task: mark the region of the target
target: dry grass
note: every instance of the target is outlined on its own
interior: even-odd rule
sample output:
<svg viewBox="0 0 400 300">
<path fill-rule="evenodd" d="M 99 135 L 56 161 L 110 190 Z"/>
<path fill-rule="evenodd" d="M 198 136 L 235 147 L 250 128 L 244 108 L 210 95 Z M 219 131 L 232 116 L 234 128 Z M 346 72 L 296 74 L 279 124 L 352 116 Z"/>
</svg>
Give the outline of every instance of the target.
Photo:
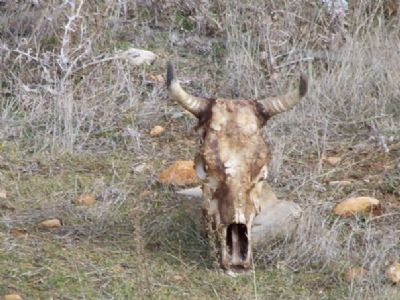
<svg viewBox="0 0 400 300">
<path fill-rule="evenodd" d="M 0 9 L 0 186 L 9 192 L 7 199 L 0 199 L 0 295 L 16 292 L 28 299 L 149 299 L 399 299 L 399 288 L 387 282 L 384 272 L 389 263 L 399 258 L 400 184 L 400 142 L 399 42 L 397 20 L 385 17 L 381 1 L 365 2 L 349 12 L 343 23 L 318 1 L 233 1 L 54 1 L 22 2 L 7 1 Z M 285 90 L 302 70 L 310 79 L 309 95 L 296 109 L 270 121 L 264 131 L 273 148 L 274 158 L 270 180 L 279 196 L 298 201 L 305 211 L 299 230 L 292 240 L 279 242 L 257 252 L 253 276 L 231 279 L 214 270 L 207 243 L 199 224 L 198 204 L 176 196 L 172 189 L 157 185 L 157 173 L 172 160 L 193 158 L 196 147 L 196 135 L 192 130 L 195 121 L 169 102 L 162 84 L 152 81 L 150 75 L 164 74 L 166 60 L 174 60 L 185 87 L 196 94 L 232 97 L 258 98 Z M 340 219 L 332 215 L 332 208 L 342 198 L 357 196 L 374 196 L 381 200 L 385 211 L 381 217 Z M 152 66 L 134 66 L 117 54 L 130 46 L 154 51 L 159 57 Z M 369 275 L 360 282 L 347 283 L 342 274 L 354 265 L 369 269 Z M 50 231 L 38 230 L 37 223 L 49 217 L 62 218 L 63 227 Z M 81 193 L 92 193 L 99 199 L 93 207 L 80 207 L 71 203 Z M 168 129 L 160 138 L 151 138 L 148 131 L 157 123 Z M 341 156 L 339 166 L 330 167 L 323 161 L 326 156 Z M 330 186 L 329 181 L 351 179 L 354 184 L 346 187 Z"/>
</svg>

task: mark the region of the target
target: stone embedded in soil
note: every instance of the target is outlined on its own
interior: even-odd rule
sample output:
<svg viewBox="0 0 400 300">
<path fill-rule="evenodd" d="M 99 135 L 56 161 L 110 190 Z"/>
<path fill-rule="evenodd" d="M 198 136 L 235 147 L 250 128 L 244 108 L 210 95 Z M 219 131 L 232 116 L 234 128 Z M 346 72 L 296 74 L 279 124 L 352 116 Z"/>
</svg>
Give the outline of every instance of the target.
<svg viewBox="0 0 400 300">
<path fill-rule="evenodd" d="M 376 199 L 371 197 L 356 197 L 352 198 L 349 198 L 345 200 L 340 203 L 334 208 L 334 212 L 335 214 L 340 216 L 345 217 L 360 213 L 372 213 L 374 210 L 379 208 L 379 200 Z"/>
<path fill-rule="evenodd" d="M 6 199 L 7 197 L 7 193 L 5 189 L 1 188 L 0 189 L 0 198 L 2 199 Z"/>
<path fill-rule="evenodd" d="M 119 56 L 128 60 L 131 64 L 136 65 L 140 65 L 145 64 L 149 65 L 154 62 L 157 56 L 152 52 L 151 51 L 134 48 L 130 48 L 129 50 L 123 51 L 119 53 Z"/>
<path fill-rule="evenodd" d="M 298 226 L 302 213 L 301 207 L 297 203 L 290 201 L 280 200 L 267 206 L 255 217 L 251 231 L 252 241 L 254 247 L 261 249 L 263 245 L 269 244 L 274 241 L 287 238 L 292 236 Z"/>
<path fill-rule="evenodd" d="M 400 262 L 396 262 L 389 266 L 386 272 L 387 278 L 392 282 L 397 284 L 400 283 Z"/>
<path fill-rule="evenodd" d="M 16 294 L 6 294 L 8 295 L 4 295 L 2 299 L 5 300 L 21 300 L 23 299 L 20 295 Z"/>
<path fill-rule="evenodd" d="M 367 274 L 368 272 L 367 270 L 361 267 L 356 267 L 347 271 L 344 276 L 347 281 L 350 282 L 363 279 Z"/>
<path fill-rule="evenodd" d="M 171 281 L 178 283 L 183 281 L 185 279 L 180 275 L 173 275 L 171 279 L 173 280 Z"/>
<path fill-rule="evenodd" d="M 352 184 L 352 182 L 348 180 L 339 180 L 335 181 L 330 181 L 329 184 L 331 186 L 337 186 L 339 187 L 348 186 Z"/>
<path fill-rule="evenodd" d="M 50 229 L 54 228 L 58 228 L 62 226 L 60 219 L 54 218 L 55 219 L 51 219 L 45 220 L 39 223 L 39 226 L 42 228 Z"/>
<path fill-rule="evenodd" d="M 96 201 L 96 197 L 90 194 L 84 194 L 80 196 L 75 200 L 75 204 L 80 205 L 90 206 L 94 204 Z"/>
<path fill-rule="evenodd" d="M 194 168 L 194 161 L 176 161 L 171 165 L 162 171 L 159 175 L 159 180 L 162 184 L 183 185 L 189 185 L 197 183 L 199 181 Z"/>
<path fill-rule="evenodd" d="M 148 74 L 147 77 L 148 80 L 155 83 L 160 84 L 165 84 L 165 81 L 163 75 L 158 75 Z"/>
<path fill-rule="evenodd" d="M 153 127 L 150 132 L 150 136 L 153 137 L 157 137 L 161 135 L 165 130 L 162 126 L 156 125 L 158 126 Z"/>
<path fill-rule="evenodd" d="M 15 237 L 20 238 L 18 237 L 23 237 L 27 236 L 28 233 L 26 229 L 18 228 L 13 228 L 10 230 L 10 234 L 14 236 Z"/>
<path fill-rule="evenodd" d="M 338 165 L 340 163 L 341 159 L 340 157 L 330 156 L 332 157 L 327 157 L 325 160 L 329 165 L 334 166 Z"/>
</svg>

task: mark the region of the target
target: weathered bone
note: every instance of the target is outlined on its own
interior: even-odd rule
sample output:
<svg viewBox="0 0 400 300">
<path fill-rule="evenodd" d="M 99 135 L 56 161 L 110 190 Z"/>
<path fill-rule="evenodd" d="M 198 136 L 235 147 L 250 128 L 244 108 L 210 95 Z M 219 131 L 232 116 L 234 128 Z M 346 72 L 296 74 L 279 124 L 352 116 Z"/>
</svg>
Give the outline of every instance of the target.
<svg viewBox="0 0 400 300">
<path fill-rule="evenodd" d="M 198 187 L 182 189 L 176 192 L 178 194 L 189 197 L 197 198 L 201 198 L 202 196 L 202 190 L 200 186 L 196 186 Z"/>
<path fill-rule="evenodd" d="M 221 266 L 231 274 L 237 272 L 246 272 L 250 269 L 252 254 L 252 243 L 259 244 L 264 241 L 283 236 L 291 232 L 295 229 L 301 210 L 296 203 L 285 201 L 279 201 L 266 181 L 267 173 L 267 167 L 271 159 L 271 153 L 263 138 L 262 129 L 269 117 L 292 108 L 307 91 L 307 79 L 301 75 L 299 89 L 282 96 L 271 98 L 258 102 L 254 100 L 236 100 L 217 98 L 213 100 L 192 96 L 183 91 L 178 82 L 174 77 L 172 65 L 168 64 L 167 83 L 170 93 L 170 97 L 199 118 L 198 130 L 202 141 L 199 152 L 195 159 L 196 171 L 202 181 L 203 208 L 209 229 L 214 232 L 219 241 Z"/>
<path fill-rule="evenodd" d="M 257 196 L 262 198 L 260 213 L 255 218 L 251 230 L 252 242 L 252 246 L 258 248 L 268 243 L 278 239 L 283 239 L 291 236 L 295 232 L 300 218 L 302 214 L 302 210 L 299 205 L 291 201 L 278 200 L 267 182 L 263 181 L 261 187 L 261 194 Z M 200 186 L 178 190 L 176 193 L 183 196 L 194 198 L 193 202 L 201 201 L 202 195 L 202 190 Z"/>
<path fill-rule="evenodd" d="M 169 63 L 167 69 L 167 86 L 169 91 L 170 97 L 188 111 L 197 117 L 200 117 L 202 113 L 206 110 L 210 102 L 205 98 L 193 96 L 185 92 L 180 85 L 178 80 L 175 78 L 174 71 L 173 67 L 171 63 Z"/>
</svg>

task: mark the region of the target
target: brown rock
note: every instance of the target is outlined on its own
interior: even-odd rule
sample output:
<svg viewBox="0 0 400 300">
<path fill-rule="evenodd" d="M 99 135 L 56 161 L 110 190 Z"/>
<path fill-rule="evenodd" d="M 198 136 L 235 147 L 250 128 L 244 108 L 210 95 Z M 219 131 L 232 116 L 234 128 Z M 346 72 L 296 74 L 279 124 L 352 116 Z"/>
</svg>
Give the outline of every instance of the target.
<svg viewBox="0 0 400 300">
<path fill-rule="evenodd" d="M 352 198 L 349 198 L 343 201 L 337 205 L 334 209 L 334 213 L 340 216 L 346 217 L 347 216 L 353 215 L 359 213 L 372 213 L 374 209 L 378 208 L 379 206 L 379 200 L 376 199 L 371 197 L 356 197 Z"/>
<path fill-rule="evenodd" d="M 386 274 L 389 280 L 394 283 L 400 283 L 400 262 L 396 262 L 389 266 L 386 272 Z"/>
<path fill-rule="evenodd" d="M 165 81 L 163 75 L 158 75 L 148 74 L 147 79 L 152 82 L 159 84 L 165 84 Z"/>
<path fill-rule="evenodd" d="M 153 137 L 157 137 L 161 135 L 165 130 L 162 126 L 156 125 L 158 126 L 153 127 L 150 132 L 150 136 Z"/>
<path fill-rule="evenodd" d="M 198 182 L 198 178 L 195 171 L 194 166 L 194 161 L 176 161 L 170 166 L 159 174 L 159 180 L 162 184 L 183 185 L 187 185 L 194 184 Z"/>
<path fill-rule="evenodd" d="M 361 267 L 356 267 L 349 270 L 345 273 L 345 279 L 349 282 L 360 280 L 364 278 L 367 274 L 369 272 L 365 269 Z"/>
<path fill-rule="evenodd" d="M 16 294 L 7 294 L 9 295 L 4 295 L 3 298 L 5 300 L 22 300 L 22 297 L 20 295 Z"/>
<path fill-rule="evenodd" d="M 48 229 L 57 228 L 61 227 L 62 225 L 60 220 L 56 218 L 52 219 L 45 220 L 39 223 L 39 225 L 40 227 Z"/>
<path fill-rule="evenodd" d="M 172 281 L 178 283 L 183 281 L 185 279 L 180 275 L 173 275 L 172 277 Z"/>
<path fill-rule="evenodd" d="M 325 160 L 329 165 L 334 166 L 338 165 L 341 160 L 341 158 L 340 157 L 330 156 L 332 157 L 327 157 Z"/>
<path fill-rule="evenodd" d="M 126 270 L 123 266 L 119 265 L 117 265 L 112 268 L 113 272 L 118 274 L 125 273 L 126 271 Z"/>
<path fill-rule="evenodd" d="M 94 204 L 96 201 L 96 197 L 90 194 L 83 194 L 76 199 L 75 204 L 80 205 L 90 206 Z"/>
<path fill-rule="evenodd" d="M 27 230 L 25 229 L 17 228 L 13 228 L 10 230 L 10 234 L 13 235 L 13 236 L 18 238 L 19 237 L 23 237 L 27 235 Z"/>
</svg>

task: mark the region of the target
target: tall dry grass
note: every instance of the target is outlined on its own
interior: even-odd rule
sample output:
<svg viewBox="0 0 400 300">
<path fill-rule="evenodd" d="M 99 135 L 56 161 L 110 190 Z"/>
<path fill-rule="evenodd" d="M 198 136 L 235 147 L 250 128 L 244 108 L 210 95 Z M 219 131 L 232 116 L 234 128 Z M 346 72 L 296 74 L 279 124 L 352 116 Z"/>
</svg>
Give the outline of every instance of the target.
<svg viewBox="0 0 400 300">
<path fill-rule="evenodd" d="M 355 264 L 371 269 L 371 276 L 361 283 L 349 286 L 349 299 L 394 299 L 393 288 L 385 283 L 383 270 L 389 262 L 400 257 L 398 238 L 399 215 L 387 216 L 372 222 L 362 219 L 342 220 L 333 218 L 329 213 L 342 193 L 325 195 L 326 188 L 320 181 L 330 174 L 323 166 L 323 158 L 331 151 L 347 153 L 350 148 L 356 152 L 375 151 L 380 155 L 393 143 L 400 141 L 400 93 L 398 87 L 400 79 L 399 33 L 396 20 L 386 18 L 383 1 L 365 1 L 348 11 L 344 20 L 339 20 L 319 1 L 204 1 L 52 1 L 17 3 L 9 1 L 1 8 L 0 77 L 0 139 L 15 142 L 22 151 L 55 155 L 61 152 L 106 152 L 121 148 L 152 162 L 154 156 L 170 159 L 175 156 L 171 145 L 160 151 L 154 148 L 146 137 L 146 132 L 154 120 L 175 120 L 178 134 L 190 135 L 191 120 L 178 114 L 179 109 L 167 103 L 166 93 L 161 86 L 149 84 L 146 78 L 149 72 L 162 73 L 167 59 L 175 60 L 187 89 L 196 93 L 232 97 L 257 98 L 284 91 L 303 72 L 309 77 L 310 87 L 306 99 L 295 109 L 269 122 L 265 130 L 266 136 L 273 146 L 274 155 L 270 178 L 279 194 L 298 199 L 305 211 L 299 230 L 292 240 L 272 245 L 257 255 L 258 264 L 282 261 L 289 269 L 327 273 L 338 282 L 343 271 Z M 136 224 L 136 240 L 158 237 L 171 229 L 178 230 L 169 217 L 154 221 L 156 209 L 135 203 L 136 213 L 143 222 Z M 135 67 L 117 55 L 118 51 L 130 46 L 154 50 L 160 57 L 152 67 Z M 187 154 L 195 150 L 189 147 L 180 151 Z M 139 242 L 137 252 L 144 252 Z M 162 209 L 171 203 L 160 203 Z"/>
</svg>

